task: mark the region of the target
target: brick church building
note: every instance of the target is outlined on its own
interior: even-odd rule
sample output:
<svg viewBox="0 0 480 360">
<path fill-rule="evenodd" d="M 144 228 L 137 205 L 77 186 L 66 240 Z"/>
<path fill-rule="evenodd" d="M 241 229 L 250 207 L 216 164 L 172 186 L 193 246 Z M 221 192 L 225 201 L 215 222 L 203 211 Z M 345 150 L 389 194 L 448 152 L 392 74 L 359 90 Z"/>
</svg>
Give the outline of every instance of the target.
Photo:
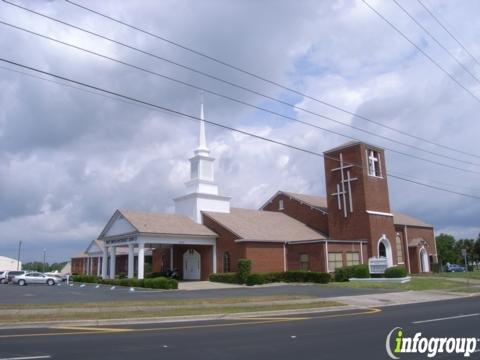
<svg viewBox="0 0 480 360">
<path fill-rule="evenodd" d="M 410 273 L 429 272 L 432 264 L 438 262 L 433 226 L 404 214 L 392 211 L 390 207 L 384 149 L 361 142 L 350 142 L 325 152 L 324 159 L 326 192 L 325 196 L 279 191 L 273 194 L 259 210 L 230 208 L 230 198 L 219 194 L 217 185 L 214 181 L 214 161 L 207 146 L 204 122 L 200 121 L 199 145 L 191 159 L 191 179 L 186 184 L 186 194 L 175 199 L 175 214 L 116 210 L 97 239 L 91 242 L 85 252 L 72 258 L 72 273 L 90 274 L 112 278 L 122 273 L 129 277 L 144 278 L 145 261 L 151 264 L 151 270 L 155 273 L 177 268 L 184 280 L 206 280 L 211 273 L 235 271 L 239 258 L 249 258 L 252 262 L 252 271 L 259 272 L 298 270 L 334 272 L 336 268 L 347 265 L 368 264 L 369 259 L 381 259 L 390 266 L 404 265 Z"/>
</svg>

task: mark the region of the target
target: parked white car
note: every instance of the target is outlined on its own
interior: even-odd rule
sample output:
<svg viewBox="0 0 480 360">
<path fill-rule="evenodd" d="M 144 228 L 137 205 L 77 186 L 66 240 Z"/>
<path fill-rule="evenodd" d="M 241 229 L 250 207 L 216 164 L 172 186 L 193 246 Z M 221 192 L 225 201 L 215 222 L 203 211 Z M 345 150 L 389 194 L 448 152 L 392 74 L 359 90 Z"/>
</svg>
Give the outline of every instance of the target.
<svg viewBox="0 0 480 360">
<path fill-rule="evenodd" d="M 61 281 L 54 277 L 50 276 L 37 272 L 29 272 L 13 277 L 13 283 L 22 286 L 30 284 L 44 284 L 52 286 Z"/>
</svg>

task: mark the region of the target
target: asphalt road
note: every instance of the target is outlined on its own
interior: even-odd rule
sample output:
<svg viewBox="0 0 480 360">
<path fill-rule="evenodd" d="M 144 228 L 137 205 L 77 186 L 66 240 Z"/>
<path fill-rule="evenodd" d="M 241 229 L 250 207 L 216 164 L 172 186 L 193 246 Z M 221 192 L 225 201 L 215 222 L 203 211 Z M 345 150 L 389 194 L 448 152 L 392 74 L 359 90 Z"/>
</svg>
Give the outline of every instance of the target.
<svg viewBox="0 0 480 360">
<path fill-rule="evenodd" d="M 241 359 L 388 359 L 385 347 L 385 339 L 390 330 L 398 326 L 404 329 L 405 336 L 413 337 L 416 332 L 421 332 L 423 336 L 454 337 L 480 337 L 480 304 L 478 296 L 471 298 L 382 308 L 378 310 L 363 310 L 311 315 L 297 315 L 280 318 L 265 318 L 188 323 L 178 323 L 116 327 L 84 328 L 0 330 L 0 359 L 21 357 L 63 359 Z M 400 359 L 427 359 L 426 355 L 401 354 Z M 444 354 L 436 357 L 442 359 L 460 359 L 464 356 Z M 471 354 L 470 359 L 480 359 L 480 352 Z"/>
<path fill-rule="evenodd" d="M 0 285 L 0 304 L 42 304 L 75 303 L 136 300 L 175 299 L 195 299 L 274 295 L 306 295 L 325 298 L 342 296 L 384 293 L 392 291 L 379 289 L 362 289 L 332 288 L 320 285 L 307 284 L 295 285 L 270 286 L 258 288 L 245 287 L 241 288 L 198 290 L 138 290 L 131 292 L 126 287 L 117 287 L 113 290 L 106 286 L 96 287 L 90 284 L 83 287 L 76 285 L 72 287 L 64 285 L 60 286 L 32 285 L 23 287 L 16 285 L 5 285 Z"/>
</svg>

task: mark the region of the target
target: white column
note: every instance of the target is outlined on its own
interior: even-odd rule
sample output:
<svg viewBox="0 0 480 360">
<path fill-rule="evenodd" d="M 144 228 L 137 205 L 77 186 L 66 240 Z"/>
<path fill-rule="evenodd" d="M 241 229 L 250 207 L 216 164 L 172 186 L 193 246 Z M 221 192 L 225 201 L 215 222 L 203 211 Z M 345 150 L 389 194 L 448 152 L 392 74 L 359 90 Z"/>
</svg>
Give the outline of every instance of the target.
<svg viewBox="0 0 480 360">
<path fill-rule="evenodd" d="M 106 246 L 105 245 L 102 249 L 103 253 L 102 262 L 102 271 L 101 275 L 103 279 L 106 279 L 107 277 L 107 272 L 108 254 L 108 247 Z"/>
<path fill-rule="evenodd" d="M 132 243 L 128 245 L 128 278 L 133 278 L 134 276 L 134 244 Z"/>
<path fill-rule="evenodd" d="M 174 271 L 172 270 L 174 270 L 173 262 L 174 258 L 173 253 L 173 244 L 170 248 L 170 270 Z"/>
<path fill-rule="evenodd" d="M 111 246 L 110 249 L 110 278 L 113 279 L 115 278 L 116 258 L 116 248 L 115 246 Z"/>
<path fill-rule="evenodd" d="M 216 242 L 212 247 L 212 260 L 213 264 L 212 269 L 213 273 L 217 273 L 217 253 Z"/>
<path fill-rule="evenodd" d="M 100 277 L 101 273 L 100 269 L 102 268 L 100 268 L 101 262 L 101 257 L 97 257 L 97 277 Z"/>
<path fill-rule="evenodd" d="M 286 272 L 287 270 L 287 258 L 286 249 L 286 245 L 284 242 L 283 247 L 283 271 Z"/>
<path fill-rule="evenodd" d="M 328 274 L 329 270 L 329 264 L 328 247 L 328 241 L 325 241 L 325 263 L 326 271 Z"/>
<path fill-rule="evenodd" d="M 144 277 L 144 258 L 145 252 L 144 247 L 144 243 L 139 243 L 138 246 L 138 279 L 143 279 Z"/>
</svg>

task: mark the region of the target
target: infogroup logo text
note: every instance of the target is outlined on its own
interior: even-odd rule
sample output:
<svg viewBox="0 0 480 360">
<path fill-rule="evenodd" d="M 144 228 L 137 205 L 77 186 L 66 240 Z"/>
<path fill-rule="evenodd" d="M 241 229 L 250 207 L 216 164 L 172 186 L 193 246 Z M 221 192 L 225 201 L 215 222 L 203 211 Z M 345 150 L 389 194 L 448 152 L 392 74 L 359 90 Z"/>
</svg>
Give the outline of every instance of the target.
<svg viewBox="0 0 480 360">
<path fill-rule="evenodd" d="M 476 352 L 478 342 L 480 342 L 480 339 L 474 338 L 462 338 L 446 337 L 442 338 L 434 337 L 428 338 L 422 336 L 422 333 L 418 332 L 412 337 L 406 337 L 403 329 L 399 327 L 396 327 L 389 332 L 386 339 L 386 350 L 391 359 L 400 359 L 401 354 L 415 353 L 416 354 L 426 354 L 428 358 L 432 358 L 440 354 L 463 354 L 463 356 L 468 358 L 472 353 Z M 394 336 L 394 341 L 392 345 L 392 336 Z"/>
</svg>

